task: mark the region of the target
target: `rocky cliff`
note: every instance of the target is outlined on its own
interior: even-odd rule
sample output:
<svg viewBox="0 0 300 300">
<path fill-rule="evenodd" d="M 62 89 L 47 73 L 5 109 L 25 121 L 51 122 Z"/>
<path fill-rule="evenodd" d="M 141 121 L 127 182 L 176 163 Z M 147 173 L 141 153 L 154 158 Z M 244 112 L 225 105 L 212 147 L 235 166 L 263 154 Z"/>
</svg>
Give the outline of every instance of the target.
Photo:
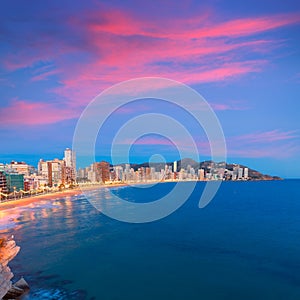
<svg viewBox="0 0 300 300">
<path fill-rule="evenodd" d="M 8 264 L 18 253 L 20 249 L 20 247 L 16 246 L 16 244 L 14 240 L 9 240 L 6 238 L 0 238 L 0 299 L 2 299 L 8 292 L 12 287 L 12 283 L 11 280 L 13 276 L 13 274 L 8 266 Z"/>
</svg>

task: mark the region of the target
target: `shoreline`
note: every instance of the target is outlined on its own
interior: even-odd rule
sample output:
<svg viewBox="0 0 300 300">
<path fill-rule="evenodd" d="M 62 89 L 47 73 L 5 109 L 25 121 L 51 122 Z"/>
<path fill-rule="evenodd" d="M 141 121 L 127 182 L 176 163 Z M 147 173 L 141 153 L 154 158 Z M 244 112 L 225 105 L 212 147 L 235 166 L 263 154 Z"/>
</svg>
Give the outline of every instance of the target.
<svg viewBox="0 0 300 300">
<path fill-rule="evenodd" d="M 44 200 L 53 200 L 61 197 L 72 196 L 82 194 L 85 192 L 83 191 L 88 191 L 95 190 L 103 188 L 111 188 L 118 187 L 127 186 L 127 184 L 110 184 L 108 185 L 101 184 L 97 185 L 87 186 L 80 187 L 80 186 L 73 189 L 69 189 L 61 191 L 31 196 L 29 197 L 19 198 L 15 200 L 9 200 L 4 202 L 0 202 L 0 211 L 8 210 L 11 209 L 25 206 L 30 204 L 33 203 Z"/>
<path fill-rule="evenodd" d="M 29 197 L 19 198 L 15 200 L 9 200 L 4 202 L 0 202 L 0 211 L 8 210 L 11 209 L 24 206 L 43 200 L 53 200 L 59 197 L 71 196 L 75 195 L 82 194 L 86 191 L 90 191 L 99 189 L 104 188 L 111 188 L 128 186 L 143 185 L 153 185 L 158 183 L 177 182 L 179 181 L 149 181 L 151 182 L 126 183 L 122 183 L 102 184 L 98 184 L 87 186 L 79 186 L 73 189 L 69 189 L 61 191 L 53 192 L 44 194 L 34 195 Z M 247 182 L 268 181 L 272 181 L 277 179 L 273 179 L 269 180 L 259 180 L 239 181 L 242 182 Z M 200 180 L 191 180 L 194 181 L 198 181 Z M 200 181 L 202 182 L 208 182 L 206 181 Z M 239 182 L 238 180 L 233 182 Z M 224 181 L 227 182 L 232 182 L 230 181 Z"/>
</svg>

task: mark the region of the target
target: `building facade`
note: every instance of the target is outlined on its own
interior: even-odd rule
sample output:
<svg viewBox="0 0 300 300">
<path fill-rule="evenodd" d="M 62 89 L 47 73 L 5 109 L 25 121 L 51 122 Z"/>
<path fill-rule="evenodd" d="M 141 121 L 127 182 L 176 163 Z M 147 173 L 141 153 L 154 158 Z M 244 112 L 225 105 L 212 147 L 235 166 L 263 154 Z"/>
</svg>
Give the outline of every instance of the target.
<svg viewBox="0 0 300 300">
<path fill-rule="evenodd" d="M 97 182 L 101 182 L 105 183 L 106 181 L 110 181 L 110 165 L 108 162 L 102 161 L 100 162 L 96 162 L 93 164 L 93 168 L 95 173 L 95 178 Z"/>
<path fill-rule="evenodd" d="M 66 183 L 65 177 L 66 179 L 66 171 L 65 162 L 64 160 L 54 159 L 55 160 L 48 161 L 40 160 L 38 166 L 38 175 L 42 176 L 47 181 L 47 185 L 50 187 L 62 185 Z"/>
<path fill-rule="evenodd" d="M 8 187 L 6 177 L 4 171 L 0 171 L 0 192 L 5 193 L 3 194 L 7 194 L 8 192 Z M 1 195 L 0 198 L 1 200 Z"/>
<path fill-rule="evenodd" d="M 76 156 L 75 151 L 72 150 L 68 148 L 64 151 L 65 170 L 65 182 L 69 184 L 71 183 L 75 183 L 76 181 L 77 174 L 76 173 Z"/>
<path fill-rule="evenodd" d="M 9 173 L 4 173 L 6 180 L 8 192 L 11 193 L 15 191 L 17 192 L 21 190 L 24 190 L 24 176 L 23 174 Z"/>
</svg>

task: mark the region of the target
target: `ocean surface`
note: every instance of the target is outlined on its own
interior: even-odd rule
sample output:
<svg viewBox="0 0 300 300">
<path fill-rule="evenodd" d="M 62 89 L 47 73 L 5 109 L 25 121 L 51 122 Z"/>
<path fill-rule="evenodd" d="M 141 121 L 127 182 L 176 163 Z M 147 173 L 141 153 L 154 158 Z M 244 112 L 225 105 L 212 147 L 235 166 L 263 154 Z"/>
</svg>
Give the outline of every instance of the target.
<svg viewBox="0 0 300 300">
<path fill-rule="evenodd" d="M 23 298 L 27 300 L 48 299 L 97 299 L 101 300 L 116 299 L 144 299 L 198 299 L 208 300 L 223 299 L 265 299 L 300 300 L 300 180 L 283 180 L 285 181 L 241 182 L 224 182 L 215 198 L 206 208 L 198 209 L 198 202 L 205 183 L 199 182 L 187 202 L 175 212 L 162 220 L 144 224 L 135 224 L 125 223 L 111 219 L 98 211 L 81 195 L 56 199 L 52 201 L 41 201 L 22 208 L 14 209 L 0 214 L 0 233 L 12 234 L 21 250 L 17 257 L 9 264 L 18 280 L 23 275 L 31 287 L 30 293 Z M 110 191 L 130 201 L 145 202 L 153 200 L 153 194 L 158 198 L 173 189 L 175 183 L 162 183 L 150 189 L 131 187 L 113 189 Z M 104 194 L 98 194 L 102 201 L 108 201 Z"/>
</svg>

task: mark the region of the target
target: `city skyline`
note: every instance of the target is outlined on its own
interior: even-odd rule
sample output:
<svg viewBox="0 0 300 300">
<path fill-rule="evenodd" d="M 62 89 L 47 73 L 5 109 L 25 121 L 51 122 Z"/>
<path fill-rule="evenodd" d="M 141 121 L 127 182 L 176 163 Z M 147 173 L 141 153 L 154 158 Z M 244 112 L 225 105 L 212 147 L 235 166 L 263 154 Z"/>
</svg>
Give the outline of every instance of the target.
<svg viewBox="0 0 300 300">
<path fill-rule="evenodd" d="M 247 1 L 240 3 L 223 1 L 174 3 L 168 1 L 162 4 L 157 2 L 143 4 L 137 1 L 116 1 L 100 4 L 96 2 L 81 3 L 76 1 L 71 4 L 54 1 L 47 3 L 31 5 L 27 3 L 5 2 L 0 13 L 2 33 L 0 72 L 1 105 L 0 110 L 0 162 L 25 161 L 35 165 L 42 156 L 46 160 L 60 156 L 61 150 L 71 145 L 75 126 L 85 106 L 96 96 L 105 89 L 124 80 L 145 76 L 166 77 L 189 85 L 202 95 L 215 111 L 223 128 L 228 150 L 227 162 L 248 165 L 265 173 L 277 175 L 286 178 L 300 178 L 298 156 L 300 152 L 299 112 L 300 78 L 299 68 L 300 60 L 299 32 L 300 22 L 300 4 L 290 0 L 283 2 L 266 1 L 262 7 L 259 2 Z M 122 123 L 143 113 L 167 111 L 180 121 L 187 119 L 175 109 L 149 100 L 121 108 L 101 132 L 101 146 L 97 147 L 96 160 L 110 161 L 110 142 Z M 151 155 L 159 153 L 168 161 L 180 159 L 172 142 L 161 136 L 150 134 L 139 138 L 132 147 L 130 161 L 138 163 L 149 161 Z M 209 149 L 206 137 L 189 122 L 189 130 L 196 141 L 201 160 L 209 159 Z M 184 156 L 190 157 L 188 146 Z"/>
<path fill-rule="evenodd" d="M 0 163 L 0 203 L 3 197 L 7 200 L 9 197 L 14 199 L 33 195 L 39 193 L 58 191 L 66 189 L 72 189 L 78 186 L 102 185 L 137 184 L 167 182 L 200 181 L 237 181 L 260 180 L 281 180 L 280 177 L 261 174 L 260 172 L 239 164 L 228 164 L 225 162 L 217 162 L 211 161 L 197 162 L 190 158 L 187 158 L 172 162 L 153 161 L 142 164 L 129 164 L 129 163 L 113 165 L 106 161 L 94 162 L 90 165 L 83 168 L 76 168 L 76 152 L 66 147 L 63 159 L 56 158 L 49 160 L 40 159 L 36 167 L 23 162 L 12 161 L 6 164 Z"/>
<path fill-rule="evenodd" d="M 159 156 L 153 158 L 151 161 L 140 164 L 126 163 L 112 164 L 106 161 L 96 161 L 89 165 L 77 168 L 76 163 L 76 152 L 69 148 L 65 148 L 63 159 L 55 158 L 48 160 L 41 158 L 36 166 L 27 163 L 23 161 L 16 161 L 14 160 L 9 163 L 0 162 L 0 173 L 2 177 L 2 181 L 0 180 L 1 190 L 13 190 L 13 184 L 6 185 L 7 180 L 13 177 L 17 182 L 18 189 L 28 191 L 47 186 L 49 187 L 71 185 L 84 182 L 94 183 L 119 182 L 143 182 L 150 181 L 154 182 L 165 181 L 171 181 L 198 180 L 202 181 L 217 180 L 278 180 L 282 178 L 267 174 L 263 174 L 246 166 L 237 163 L 229 164 L 225 161 L 196 161 L 190 158 L 185 158 L 171 162 L 161 161 Z"/>
</svg>

